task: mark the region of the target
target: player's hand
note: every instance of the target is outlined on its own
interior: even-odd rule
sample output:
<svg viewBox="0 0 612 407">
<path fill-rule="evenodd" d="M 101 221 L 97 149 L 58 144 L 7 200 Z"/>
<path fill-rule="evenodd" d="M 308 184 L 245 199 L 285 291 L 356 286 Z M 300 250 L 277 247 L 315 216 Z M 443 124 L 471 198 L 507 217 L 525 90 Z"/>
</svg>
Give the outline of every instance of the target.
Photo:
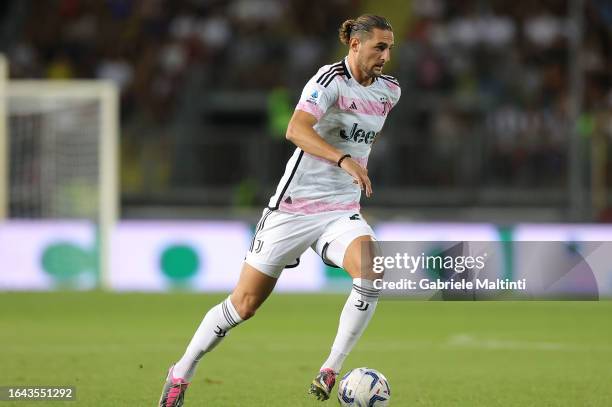
<svg viewBox="0 0 612 407">
<path fill-rule="evenodd" d="M 371 182 L 367 174 L 368 170 L 351 158 L 350 157 L 343 160 L 341 164 L 341 168 L 354 178 L 353 182 L 359 185 L 360 189 L 365 191 L 367 197 L 369 198 L 372 194 L 372 189 Z"/>
</svg>

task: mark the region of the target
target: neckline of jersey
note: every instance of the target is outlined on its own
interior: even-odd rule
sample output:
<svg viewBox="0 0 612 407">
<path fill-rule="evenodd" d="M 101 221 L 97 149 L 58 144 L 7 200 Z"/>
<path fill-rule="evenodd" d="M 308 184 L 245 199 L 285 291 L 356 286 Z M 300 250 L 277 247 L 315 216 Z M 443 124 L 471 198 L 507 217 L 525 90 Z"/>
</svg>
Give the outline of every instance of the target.
<svg viewBox="0 0 612 407">
<path fill-rule="evenodd" d="M 348 61 L 348 56 L 346 56 L 343 60 L 344 65 L 346 70 L 349 75 L 349 80 L 353 80 L 355 83 L 361 87 L 366 88 L 372 87 L 377 80 L 376 76 L 375 78 L 374 76 L 372 83 L 369 85 L 365 86 L 358 82 L 355 78 L 355 77 L 350 68 L 350 65 Z"/>
</svg>

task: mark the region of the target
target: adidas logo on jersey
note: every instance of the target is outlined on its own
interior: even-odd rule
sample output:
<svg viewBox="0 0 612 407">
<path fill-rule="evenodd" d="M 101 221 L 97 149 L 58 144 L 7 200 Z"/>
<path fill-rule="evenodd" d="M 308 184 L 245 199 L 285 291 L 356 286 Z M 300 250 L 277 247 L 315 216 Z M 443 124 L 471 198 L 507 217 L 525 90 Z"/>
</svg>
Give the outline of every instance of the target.
<svg viewBox="0 0 612 407">
<path fill-rule="evenodd" d="M 358 128 L 358 123 L 354 123 L 348 135 L 345 129 L 340 130 L 340 137 L 345 140 L 354 142 L 359 143 L 372 144 L 372 143 L 376 137 L 377 133 L 374 131 L 366 131 L 362 129 Z"/>
<path fill-rule="evenodd" d="M 349 108 L 355 110 L 357 110 L 357 107 L 354 101 L 353 101 L 350 106 Z"/>
</svg>

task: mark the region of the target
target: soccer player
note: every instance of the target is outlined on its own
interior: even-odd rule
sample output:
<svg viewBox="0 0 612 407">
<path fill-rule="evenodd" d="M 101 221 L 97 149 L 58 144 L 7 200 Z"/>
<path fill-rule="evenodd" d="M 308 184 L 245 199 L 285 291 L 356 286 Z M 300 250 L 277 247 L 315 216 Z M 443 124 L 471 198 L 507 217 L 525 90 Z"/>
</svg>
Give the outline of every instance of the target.
<svg viewBox="0 0 612 407">
<path fill-rule="evenodd" d="M 341 61 L 321 68 L 307 83 L 288 126 L 285 137 L 298 147 L 287 163 L 285 172 L 259 222 L 235 289 L 229 297 L 208 311 L 195 333 L 184 354 L 169 370 L 160 400 L 160 407 L 181 406 L 188 386 L 202 357 L 220 343 L 230 330 L 251 317 L 272 291 L 284 268 L 296 266 L 302 253 L 310 247 L 317 252 L 325 263 L 343 267 L 353 279 L 352 289 L 341 313 L 337 333 L 330 352 L 310 387 L 310 392 L 320 400 L 328 399 L 344 361 L 367 326 L 376 308 L 379 292 L 374 286 L 371 265 L 373 253 L 368 242 L 374 241 L 374 232 L 359 213 L 361 190 L 370 198 L 373 189 L 366 168 L 369 152 L 390 111 L 400 98 L 400 88 L 397 79 L 382 73 L 394 43 L 392 27 L 385 18 L 373 15 L 363 15 L 357 18 L 345 21 L 339 31 L 341 41 L 348 46 L 348 55 Z"/>
</svg>

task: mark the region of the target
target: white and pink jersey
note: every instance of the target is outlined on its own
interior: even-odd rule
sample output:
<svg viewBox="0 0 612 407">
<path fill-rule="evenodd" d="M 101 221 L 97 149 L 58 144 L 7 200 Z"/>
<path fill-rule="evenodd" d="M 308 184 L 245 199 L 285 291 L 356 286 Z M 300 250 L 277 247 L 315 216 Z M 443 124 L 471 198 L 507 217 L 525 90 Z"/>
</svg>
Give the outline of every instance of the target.
<svg viewBox="0 0 612 407">
<path fill-rule="evenodd" d="M 380 76 L 369 86 L 363 86 L 354 79 L 346 58 L 340 62 L 322 67 L 306 84 L 296 108 L 311 114 L 318 119 L 313 129 L 326 141 L 348 155 L 365 167 L 374 140 L 383 127 L 387 115 L 399 100 L 401 92 L 397 79 L 387 75 Z M 335 163 L 309 154 L 297 147 L 294 153 L 287 163 L 285 172 L 274 195 L 269 202 L 269 208 L 291 213 L 308 214 L 333 211 L 359 211 L 361 191 L 357 184 L 353 184 L 353 178 Z"/>
</svg>

